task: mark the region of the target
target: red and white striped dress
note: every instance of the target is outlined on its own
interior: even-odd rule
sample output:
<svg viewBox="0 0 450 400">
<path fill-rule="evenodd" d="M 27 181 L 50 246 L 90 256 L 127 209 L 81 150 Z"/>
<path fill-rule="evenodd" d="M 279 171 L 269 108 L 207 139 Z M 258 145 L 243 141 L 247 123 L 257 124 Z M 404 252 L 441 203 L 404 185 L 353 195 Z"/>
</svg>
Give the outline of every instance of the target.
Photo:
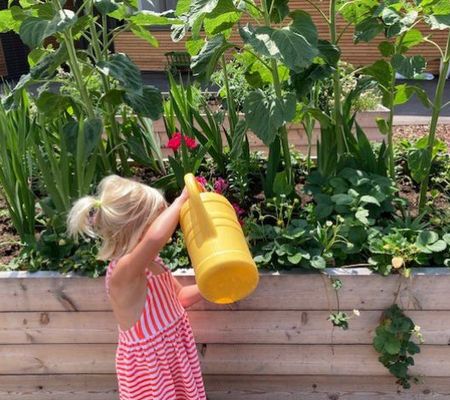
<svg viewBox="0 0 450 400">
<path fill-rule="evenodd" d="M 157 276 L 147 272 L 147 294 L 144 308 L 141 316 L 134 326 L 127 330 L 122 330 L 119 326 L 119 338 L 116 356 L 116 366 L 119 388 L 120 400 L 206 400 L 205 393 L 198 356 L 192 331 L 186 312 L 180 303 L 175 291 L 174 278 L 169 270 L 163 263 L 161 259 L 157 257 L 156 261 L 162 265 L 165 271 Z M 108 267 L 106 278 L 106 288 L 109 293 L 109 279 L 116 263 L 112 261 Z"/>
</svg>

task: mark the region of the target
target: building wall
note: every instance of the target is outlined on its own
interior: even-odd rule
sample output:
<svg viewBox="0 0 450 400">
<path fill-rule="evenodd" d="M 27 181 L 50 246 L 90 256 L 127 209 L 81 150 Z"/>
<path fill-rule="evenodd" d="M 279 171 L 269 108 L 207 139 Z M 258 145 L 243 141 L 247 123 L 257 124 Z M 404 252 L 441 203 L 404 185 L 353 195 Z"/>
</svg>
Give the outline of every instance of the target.
<svg viewBox="0 0 450 400">
<path fill-rule="evenodd" d="M 164 54 L 169 51 L 184 51 L 184 42 L 173 43 L 170 37 L 170 31 L 166 30 L 163 31 L 152 32 L 160 43 L 159 48 L 154 48 L 144 41 L 134 36 L 131 32 L 127 32 L 120 35 L 115 43 L 115 51 L 127 53 L 137 64 L 144 71 L 161 71 L 165 69 L 166 61 Z M 379 58 L 378 45 L 382 40 L 381 36 L 368 44 L 361 43 L 356 46 L 353 42 L 353 29 L 348 29 L 342 37 L 341 44 L 343 55 L 343 59 L 357 66 L 370 64 Z M 310 13 L 313 17 L 319 32 L 321 38 L 329 38 L 327 27 L 319 13 L 314 7 L 302 0 L 290 0 L 290 9 L 302 9 Z M 429 60 L 428 70 L 436 74 L 439 70 L 439 53 L 437 49 L 431 45 L 427 44 L 419 46 L 415 50 L 415 54 L 421 54 Z M 443 45 L 445 44 L 446 36 L 446 31 L 429 31 L 422 25 L 425 35 L 432 34 L 433 40 Z M 317 4 L 325 10 L 329 2 L 320 2 Z M 346 25 L 344 21 L 340 19 L 339 24 L 339 29 L 342 30 Z M 239 36 L 235 35 L 232 39 L 233 41 L 240 42 Z"/>
</svg>

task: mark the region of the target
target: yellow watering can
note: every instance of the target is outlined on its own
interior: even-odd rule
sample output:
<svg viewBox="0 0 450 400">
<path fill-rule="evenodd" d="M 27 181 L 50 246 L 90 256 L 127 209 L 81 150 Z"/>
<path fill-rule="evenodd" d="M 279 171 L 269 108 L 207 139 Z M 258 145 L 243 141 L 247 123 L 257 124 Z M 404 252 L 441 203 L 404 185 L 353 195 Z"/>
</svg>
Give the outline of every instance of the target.
<svg viewBox="0 0 450 400">
<path fill-rule="evenodd" d="M 232 303 L 242 299 L 254 291 L 258 283 L 259 278 L 257 268 L 250 253 L 249 249 L 235 211 L 227 199 L 221 195 L 215 193 L 205 192 L 202 186 L 198 184 L 193 174 L 187 174 L 184 179 L 189 195 L 189 200 L 183 205 L 180 215 L 180 223 L 189 255 L 195 271 L 196 279 L 200 291 L 207 300 L 220 304 Z"/>
</svg>

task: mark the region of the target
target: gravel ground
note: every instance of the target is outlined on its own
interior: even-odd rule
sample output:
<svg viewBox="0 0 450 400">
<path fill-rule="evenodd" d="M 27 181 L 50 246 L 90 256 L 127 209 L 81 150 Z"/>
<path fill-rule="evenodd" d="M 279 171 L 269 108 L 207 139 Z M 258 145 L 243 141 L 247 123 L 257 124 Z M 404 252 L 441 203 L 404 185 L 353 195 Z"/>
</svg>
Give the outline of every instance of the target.
<svg viewBox="0 0 450 400">
<path fill-rule="evenodd" d="M 419 138 L 423 136 L 428 134 L 428 126 L 424 125 L 411 125 L 407 126 L 399 126 L 395 127 L 394 136 L 395 140 L 406 139 L 412 139 Z M 450 150 L 450 125 L 439 125 L 437 131 L 437 138 L 438 138 L 446 143 Z"/>
</svg>

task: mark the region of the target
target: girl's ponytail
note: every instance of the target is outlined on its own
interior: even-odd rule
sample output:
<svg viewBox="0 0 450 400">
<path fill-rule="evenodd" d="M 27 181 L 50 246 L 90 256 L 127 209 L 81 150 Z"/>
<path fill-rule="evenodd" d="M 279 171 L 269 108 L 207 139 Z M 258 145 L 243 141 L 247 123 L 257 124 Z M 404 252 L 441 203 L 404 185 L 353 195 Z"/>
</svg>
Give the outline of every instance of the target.
<svg viewBox="0 0 450 400">
<path fill-rule="evenodd" d="M 82 236 L 88 236 L 94 238 L 97 236 L 93 228 L 92 219 L 92 211 L 100 207 L 100 201 L 92 196 L 85 196 L 76 201 L 72 207 L 68 215 L 67 220 L 67 228 L 68 234 L 72 237 L 76 238 L 81 235 Z"/>
</svg>

